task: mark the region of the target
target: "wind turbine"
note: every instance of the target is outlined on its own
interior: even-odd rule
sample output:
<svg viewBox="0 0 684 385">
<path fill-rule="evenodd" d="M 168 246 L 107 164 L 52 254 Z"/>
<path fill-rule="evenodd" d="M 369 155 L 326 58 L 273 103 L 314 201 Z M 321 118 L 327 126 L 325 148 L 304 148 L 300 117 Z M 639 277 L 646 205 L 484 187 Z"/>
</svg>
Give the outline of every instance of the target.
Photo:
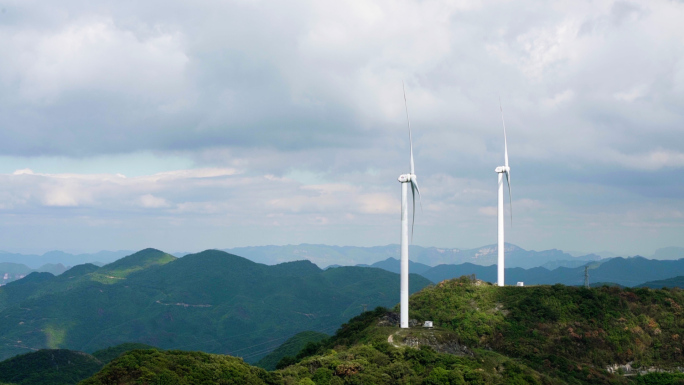
<svg viewBox="0 0 684 385">
<path fill-rule="evenodd" d="M 408 206 L 407 202 L 408 188 L 408 184 L 411 185 L 413 209 L 412 213 L 413 215 L 411 230 L 411 239 L 413 235 L 413 228 L 415 220 L 415 198 L 417 193 L 420 199 L 420 194 L 414 170 L 414 161 L 412 147 L 412 138 L 410 124 L 404 85 L 402 82 L 409 135 L 410 151 L 410 173 L 406 174 L 400 175 L 398 179 L 401 184 L 401 253 L 400 263 L 401 269 L 400 279 L 401 283 L 400 288 L 400 328 L 409 328 L 409 317 L 408 313 L 409 295 L 409 264 L 408 247 L 409 243 L 408 228 Z"/>
<path fill-rule="evenodd" d="M 503 174 L 505 174 L 509 192 L 509 203 L 511 215 L 511 225 L 512 223 L 512 200 L 510 182 L 510 170 L 508 157 L 507 146 L 505 123 L 501 105 L 500 101 L 500 108 L 504 133 L 504 166 L 497 167 L 495 171 L 498 175 L 498 265 L 497 286 L 504 286 L 504 229 L 503 184 Z"/>
</svg>

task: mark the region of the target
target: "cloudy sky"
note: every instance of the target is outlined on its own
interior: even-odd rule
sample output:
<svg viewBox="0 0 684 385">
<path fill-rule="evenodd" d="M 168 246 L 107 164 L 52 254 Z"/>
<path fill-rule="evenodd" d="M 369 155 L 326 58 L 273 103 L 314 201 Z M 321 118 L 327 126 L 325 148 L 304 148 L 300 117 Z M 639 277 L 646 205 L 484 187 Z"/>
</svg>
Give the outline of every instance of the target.
<svg viewBox="0 0 684 385">
<path fill-rule="evenodd" d="M 684 5 L 679 1 L 404 1 L 213 1 L 72 1 L 0 0 L 0 250 L 20 252 L 117 250 L 155 247 L 172 252 L 255 245 L 313 243 L 366 246 L 399 242 L 400 186 L 396 177 L 408 171 L 408 138 L 402 93 L 404 80 L 412 122 L 416 168 L 422 192 L 422 212 L 418 210 L 414 243 L 425 246 L 472 248 L 496 242 L 496 167 L 503 163 L 503 136 L 498 97 L 502 102 L 507 125 L 513 195 L 513 228 L 507 223 L 507 240 L 527 249 L 559 249 L 649 255 L 659 246 L 684 246 Z"/>
</svg>

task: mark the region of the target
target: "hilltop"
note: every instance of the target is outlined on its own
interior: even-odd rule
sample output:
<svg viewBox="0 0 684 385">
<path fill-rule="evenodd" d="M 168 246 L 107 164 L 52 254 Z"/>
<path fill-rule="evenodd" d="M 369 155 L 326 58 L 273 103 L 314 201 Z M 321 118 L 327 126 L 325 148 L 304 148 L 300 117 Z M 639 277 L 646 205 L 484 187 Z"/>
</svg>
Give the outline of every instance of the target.
<svg viewBox="0 0 684 385">
<path fill-rule="evenodd" d="M 206 355 L 188 352 L 159 352 L 139 351 L 125 354 L 89 380 L 86 384 L 133 383 L 141 379 L 141 373 L 147 373 L 146 382 L 163 378 L 180 383 L 190 383 L 189 376 L 201 376 L 208 381 L 223 379 L 228 383 L 247 381 L 256 384 L 344 384 L 364 383 L 387 384 L 466 384 L 666 384 L 684 381 L 684 375 L 677 372 L 682 360 L 682 349 L 684 293 L 680 290 L 624 289 L 616 287 L 582 288 L 559 285 L 528 287 L 497 287 L 469 277 L 462 277 L 425 288 L 411 297 L 411 317 L 419 321 L 434 320 L 436 328 L 398 329 L 396 312 L 380 308 L 355 317 L 345 324 L 330 338 L 306 345 L 297 355 L 281 360 L 278 371 L 267 372 L 230 357 Z M 654 367 L 671 373 L 649 373 Z M 186 362 L 181 372 L 177 362 Z"/>
<path fill-rule="evenodd" d="M 142 344 L 126 343 L 95 352 L 91 355 L 83 352 L 64 349 L 44 349 L 10 358 L 0 363 L 0 383 L 6 382 L 21 385 L 64 385 L 75 384 L 91 376 L 101 370 L 103 366 L 124 353 L 137 349 L 150 349 L 154 347 Z"/>
<path fill-rule="evenodd" d="M 46 349 L 35 352 L 17 356 L 7 360 L 0 362 L 0 382 L 12 383 L 19 385 L 65 385 L 74 384 L 83 379 L 90 377 L 103 367 L 103 363 L 93 356 L 86 353 L 62 349 L 50 350 Z"/>
</svg>

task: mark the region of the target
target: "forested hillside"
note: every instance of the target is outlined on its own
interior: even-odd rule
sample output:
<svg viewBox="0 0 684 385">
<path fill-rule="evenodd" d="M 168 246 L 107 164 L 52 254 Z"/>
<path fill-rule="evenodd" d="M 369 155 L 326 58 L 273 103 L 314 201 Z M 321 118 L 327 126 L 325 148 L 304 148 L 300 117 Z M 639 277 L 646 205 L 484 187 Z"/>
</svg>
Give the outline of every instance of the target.
<svg viewBox="0 0 684 385">
<path fill-rule="evenodd" d="M 395 305 L 399 295 L 399 275 L 373 268 L 345 267 L 324 271 L 308 261 L 293 262 L 272 266 L 262 265 L 221 251 L 211 250 L 178 258 L 154 249 L 147 249 L 99 268 L 91 264 L 77 266 L 57 277 L 46 273 L 36 273 L 0 288 L 0 334 L 4 342 L 0 347 L 0 359 L 42 348 L 63 348 L 89 352 L 126 342 L 139 342 L 166 349 L 198 350 L 240 356 L 251 362 L 256 361 L 298 332 L 309 330 L 331 333 L 347 320 L 362 311 L 364 303 L 370 307 Z M 412 274 L 411 291 L 416 291 L 431 283 L 425 278 Z"/>
</svg>

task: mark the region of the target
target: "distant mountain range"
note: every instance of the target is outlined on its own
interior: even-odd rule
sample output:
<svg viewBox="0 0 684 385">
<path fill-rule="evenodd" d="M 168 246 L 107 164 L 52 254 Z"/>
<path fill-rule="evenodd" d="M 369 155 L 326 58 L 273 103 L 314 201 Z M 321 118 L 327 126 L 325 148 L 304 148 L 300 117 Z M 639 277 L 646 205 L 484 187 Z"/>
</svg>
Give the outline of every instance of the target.
<svg viewBox="0 0 684 385">
<path fill-rule="evenodd" d="M 101 251 L 96 253 L 74 254 L 67 253 L 60 251 L 51 251 L 41 255 L 29 254 L 12 253 L 0 251 L 0 262 L 4 262 L 22 264 L 32 269 L 37 269 L 46 264 L 61 264 L 67 266 L 74 266 L 86 263 L 92 263 L 100 266 L 117 260 L 133 253 L 135 251 L 125 250 L 118 251 Z"/>
<path fill-rule="evenodd" d="M 341 265 L 368 265 L 391 258 L 396 258 L 400 255 L 399 245 L 393 245 L 370 247 L 333 246 L 323 245 L 300 244 L 302 245 L 272 246 L 260 246 L 225 249 L 224 251 L 239 255 L 259 263 L 271 264 L 294 260 L 307 259 L 320 266 Z M 412 245 L 409 249 L 410 258 L 414 262 L 429 266 L 435 266 L 441 264 L 453 264 L 470 263 L 483 266 L 495 264 L 497 260 L 498 249 L 497 245 L 490 245 L 474 249 L 463 249 L 424 247 Z M 552 261 L 592 261 L 601 259 L 598 255 L 592 254 L 576 257 L 556 249 L 541 251 L 526 250 L 512 244 L 506 243 L 506 266 L 527 268 L 536 267 Z"/>
<path fill-rule="evenodd" d="M 33 272 L 47 272 L 57 276 L 69 269 L 66 267 L 60 263 L 56 264 L 45 264 L 36 269 L 32 269 L 25 265 L 21 264 L 6 262 L 0 262 L 0 286 L 4 285 L 10 282 L 20 279 Z"/>
<path fill-rule="evenodd" d="M 652 287 L 684 287 L 684 281 L 680 278 L 669 279 L 684 274 L 684 259 L 676 260 L 654 260 L 641 257 L 624 258 L 619 257 L 607 260 L 597 261 L 577 261 L 583 263 L 579 266 L 573 267 L 558 267 L 550 269 L 546 267 L 538 267 L 529 269 L 517 268 L 505 268 L 506 285 L 515 285 L 519 282 L 529 285 L 551 284 L 580 285 L 584 284 L 584 265 L 588 267 L 589 280 L 590 284 L 596 282 L 618 284 L 625 287 L 645 286 Z M 485 281 L 495 283 L 497 279 L 497 265 L 483 266 L 470 263 L 458 264 L 445 264 L 432 267 L 410 261 L 409 266 L 409 272 L 421 275 L 435 283 L 448 279 L 474 274 L 477 278 Z M 365 266 L 378 268 L 398 273 L 400 269 L 399 260 L 392 258 L 388 259 Z"/>
<path fill-rule="evenodd" d="M 242 256 L 255 262 L 270 265 L 299 260 L 308 260 L 321 267 L 342 265 L 351 266 L 357 265 L 362 266 L 371 265 L 392 258 L 399 258 L 399 245 L 392 245 L 369 247 L 335 246 L 312 244 L 299 245 L 241 247 L 222 250 L 229 253 Z M 584 254 L 577 252 L 566 252 L 555 249 L 540 251 L 526 250 L 515 245 L 506 243 L 506 266 L 524 268 L 543 267 L 552 270 L 558 267 L 574 267 L 583 266 L 588 261 L 598 261 L 613 258 L 615 254 L 604 252 Z M 410 246 L 410 257 L 413 262 L 433 267 L 442 264 L 455 264 L 470 263 L 482 266 L 489 266 L 497 263 L 497 245 L 490 245 L 472 249 L 440 248 L 432 247 Z M 134 251 L 121 250 L 117 251 L 101 251 L 96 253 L 72 254 L 59 251 L 53 251 L 40 255 L 30 255 L 4 252 L 0 251 L 0 262 L 23 264 L 30 269 L 35 270 L 46 264 L 61 264 L 65 266 L 74 266 L 86 263 L 90 263 L 100 266 L 109 263 L 133 253 Z M 684 258 L 684 247 L 668 247 L 657 250 L 650 258 L 661 260 L 673 260 Z M 179 257 L 190 254 L 175 252 L 169 254 Z"/>
</svg>

